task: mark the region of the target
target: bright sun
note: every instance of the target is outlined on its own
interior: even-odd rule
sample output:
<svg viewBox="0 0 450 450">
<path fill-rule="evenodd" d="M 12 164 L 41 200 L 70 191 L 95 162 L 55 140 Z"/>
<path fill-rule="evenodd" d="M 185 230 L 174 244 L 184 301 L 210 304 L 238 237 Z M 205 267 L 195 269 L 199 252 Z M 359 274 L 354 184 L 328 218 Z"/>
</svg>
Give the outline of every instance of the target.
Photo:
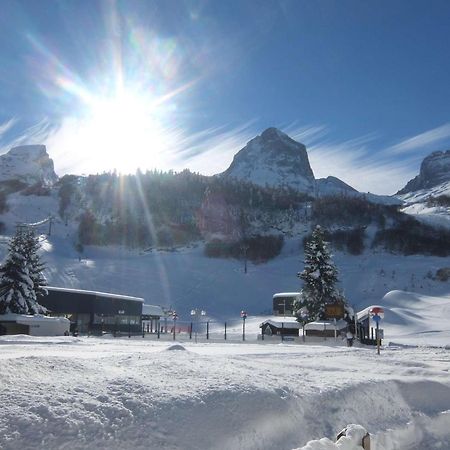
<svg viewBox="0 0 450 450">
<path fill-rule="evenodd" d="M 88 148 L 95 148 L 96 156 L 103 161 L 108 160 L 108 165 L 124 173 L 133 172 L 142 163 L 155 167 L 159 165 L 160 154 L 165 144 L 162 130 L 157 117 L 157 109 L 153 108 L 149 100 L 124 92 L 114 97 L 93 99 L 91 101 L 79 129 L 79 137 L 88 144 Z"/>
</svg>

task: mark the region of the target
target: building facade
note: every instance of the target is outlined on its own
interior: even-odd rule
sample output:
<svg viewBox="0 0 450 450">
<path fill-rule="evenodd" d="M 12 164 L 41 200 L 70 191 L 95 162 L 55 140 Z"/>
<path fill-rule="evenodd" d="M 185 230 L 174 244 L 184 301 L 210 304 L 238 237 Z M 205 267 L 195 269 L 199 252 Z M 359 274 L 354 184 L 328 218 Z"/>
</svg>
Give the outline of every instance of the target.
<svg viewBox="0 0 450 450">
<path fill-rule="evenodd" d="M 71 331 L 86 334 L 100 334 L 104 332 L 119 333 L 142 333 L 142 312 L 144 300 L 143 298 L 83 290 L 54 287 L 47 287 L 48 295 L 38 299 L 39 303 L 47 308 L 52 316 L 63 316 L 68 318 L 71 323 L 70 327 Z"/>
</svg>

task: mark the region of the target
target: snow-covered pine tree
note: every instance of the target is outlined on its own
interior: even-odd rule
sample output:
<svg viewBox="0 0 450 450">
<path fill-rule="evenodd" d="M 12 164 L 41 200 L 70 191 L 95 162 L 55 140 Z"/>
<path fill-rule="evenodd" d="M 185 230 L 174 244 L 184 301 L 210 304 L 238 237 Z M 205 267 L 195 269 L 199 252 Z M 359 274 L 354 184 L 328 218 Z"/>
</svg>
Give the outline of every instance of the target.
<svg viewBox="0 0 450 450">
<path fill-rule="evenodd" d="M 303 282 L 303 286 L 300 293 L 299 299 L 295 302 L 294 307 L 297 317 L 300 322 L 312 321 L 324 318 L 325 309 L 325 305 L 343 300 L 335 285 L 338 280 L 337 276 L 338 272 L 332 260 L 330 252 L 324 239 L 324 233 L 321 227 L 317 226 L 313 232 L 310 240 L 306 243 L 305 250 L 304 270 L 297 275 Z"/>
<path fill-rule="evenodd" d="M 47 281 L 43 273 L 45 266 L 40 257 L 39 250 L 41 246 L 38 238 L 32 229 L 30 229 L 24 232 L 24 253 L 29 269 L 29 275 L 33 282 L 34 289 L 37 298 L 45 296 L 48 294 L 46 287 L 47 285 Z"/>
<path fill-rule="evenodd" d="M 0 268 L 0 314 L 14 313 L 19 314 L 38 314 L 46 312 L 46 308 L 38 304 L 35 289 L 34 281 L 30 275 L 32 271 L 31 267 L 32 265 L 27 254 L 26 234 L 23 230 L 17 229 L 16 233 L 11 240 L 9 244 L 8 255 L 5 262 Z"/>
</svg>

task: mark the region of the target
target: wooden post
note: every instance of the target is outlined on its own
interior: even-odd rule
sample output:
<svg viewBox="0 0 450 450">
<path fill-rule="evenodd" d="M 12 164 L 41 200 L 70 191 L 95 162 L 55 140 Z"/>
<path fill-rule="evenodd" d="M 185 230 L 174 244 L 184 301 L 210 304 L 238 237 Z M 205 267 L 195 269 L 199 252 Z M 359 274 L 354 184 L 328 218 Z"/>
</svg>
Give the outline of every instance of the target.
<svg viewBox="0 0 450 450">
<path fill-rule="evenodd" d="M 225 321 L 224 326 L 224 340 L 227 340 L 227 324 Z"/>
</svg>

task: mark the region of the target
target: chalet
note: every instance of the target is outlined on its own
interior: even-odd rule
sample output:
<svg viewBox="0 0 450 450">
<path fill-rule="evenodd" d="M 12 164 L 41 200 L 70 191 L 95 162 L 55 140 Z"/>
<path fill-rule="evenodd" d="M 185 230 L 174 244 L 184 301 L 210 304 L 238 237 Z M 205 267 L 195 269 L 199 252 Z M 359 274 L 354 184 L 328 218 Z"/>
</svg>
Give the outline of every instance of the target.
<svg viewBox="0 0 450 450">
<path fill-rule="evenodd" d="M 283 319 L 277 318 L 269 319 L 261 323 L 260 327 L 263 335 L 270 336 L 278 335 L 276 336 L 299 336 L 299 329 L 301 328 L 301 324 L 292 317 L 287 317 Z"/>
</svg>

